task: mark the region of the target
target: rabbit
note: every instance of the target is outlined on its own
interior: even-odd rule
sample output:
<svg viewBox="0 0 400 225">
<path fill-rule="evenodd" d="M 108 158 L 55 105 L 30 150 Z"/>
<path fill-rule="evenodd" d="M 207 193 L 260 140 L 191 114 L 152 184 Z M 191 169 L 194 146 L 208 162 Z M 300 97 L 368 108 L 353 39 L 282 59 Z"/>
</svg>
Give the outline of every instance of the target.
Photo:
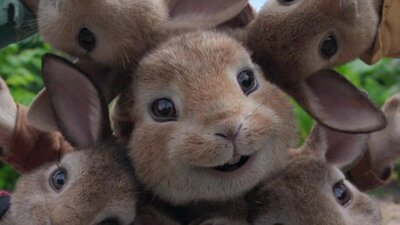
<svg viewBox="0 0 400 225">
<path fill-rule="evenodd" d="M 278 173 L 274 180 L 268 180 L 249 200 L 254 203 L 254 208 L 249 210 L 249 221 L 254 221 L 254 225 L 269 224 L 301 224 L 352 225 L 360 224 L 373 225 L 380 225 L 382 221 L 379 205 L 367 195 L 361 192 L 347 180 L 340 167 L 353 161 L 363 153 L 365 144 L 369 136 L 364 134 L 358 135 L 337 132 L 317 125 L 302 148 L 294 153 L 290 164 L 282 173 Z M 288 214 L 282 213 L 283 208 Z"/>
<path fill-rule="evenodd" d="M 19 121 L 19 127 L 12 127 L 8 124 L 4 124 L 9 127 L 10 133 L 14 132 L 17 138 L 19 143 L 26 143 L 22 146 L 13 147 L 12 155 L 3 160 L 10 164 L 21 172 L 26 172 L 49 160 L 53 160 L 55 157 L 50 157 L 53 153 L 64 152 L 70 149 L 65 141 L 57 133 L 59 127 L 54 123 L 55 119 L 51 109 L 47 91 L 43 90 L 35 99 L 26 114 L 24 107 L 18 105 L 16 116 L 9 119 Z M 76 64 L 79 68 L 87 73 L 91 78 L 101 89 L 107 102 L 111 102 L 124 88 L 130 77 L 123 71 L 114 70 L 91 59 L 83 58 L 77 59 Z M 198 14 L 210 13 L 218 10 L 219 18 L 215 18 L 222 21 L 225 15 L 228 18 L 246 3 L 245 1 L 217 1 L 214 3 L 204 5 L 197 3 L 200 9 L 196 9 Z M 187 1 L 177 1 L 171 4 L 173 18 L 170 24 L 179 17 L 186 17 L 190 16 L 191 9 L 188 9 L 186 4 L 194 4 Z M 245 15 L 240 15 L 239 22 L 243 22 L 242 27 L 253 18 L 251 13 L 244 11 Z M 47 148 L 49 154 L 30 154 L 38 151 L 41 142 L 45 146 L 54 146 L 54 148 Z M 38 159 L 32 159 L 36 163 L 28 162 L 23 158 L 28 155 L 44 156 Z M 195 16 L 185 21 L 200 22 L 205 22 L 199 17 Z M 37 140 L 37 137 L 45 136 L 46 141 L 41 140 Z M 214 17 L 209 17 L 210 24 Z M 30 132 L 19 132 L 26 130 Z M 46 6 L 50 5 L 42 3 Z M 249 9 L 248 5 L 245 9 Z M 8 137 L 4 137 L 9 141 Z M 138 1 L 139 3 L 145 1 Z M 131 10 L 137 10 L 136 8 Z"/>
<path fill-rule="evenodd" d="M 399 212 L 400 208 L 399 204 L 389 201 L 383 201 L 381 202 L 380 202 L 383 218 L 383 225 L 398 225 L 398 221 L 400 220 L 400 216 L 398 212 Z"/>
<path fill-rule="evenodd" d="M 55 47 L 79 58 L 84 62 L 85 66 L 110 68 L 111 72 L 101 68 L 101 74 L 94 74 L 93 79 L 101 88 L 108 102 L 114 99 L 126 88 L 125 84 L 129 83 L 128 68 L 132 71 L 143 55 L 171 35 L 193 29 L 208 28 L 219 26 L 226 27 L 242 27 L 248 24 L 255 16 L 249 12 L 248 0 L 219 0 L 215 1 L 209 0 L 204 1 L 186 0 L 154 0 L 94 1 L 86 1 L 40 0 L 38 12 L 39 33 Z M 28 114 L 29 121 L 35 126 L 43 130 L 51 131 L 55 126 L 49 127 L 42 127 L 42 120 L 48 118 L 41 118 L 42 111 L 50 111 L 47 94 L 44 90 L 36 98 L 30 107 Z"/>
<path fill-rule="evenodd" d="M 275 225 L 326 225 L 356 225 L 360 224 L 371 225 L 382 225 L 382 216 L 378 203 L 367 195 L 361 192 L 348 181 L 338 166 L 352 161 L 359 155 L 363 153 L 363 147 L 369 135 L 356 135 L 341 133 L 317 125 L 304 145 L 299 149 L 291 150 L 291 160 L 287 167 L 280 171 L 253 190 L 236 205 L 231 206 L 230 211 L 216 210 L 213 215 L 209 215 L 195 221 L 190 225 L 225 225 L 229 224 L 246 225 L 264 225 L 268 224 Z M 237 212 L 247 209 L 247 213 L 237 216 Z M 349 152 L 353 154 L 344 154 Z"/>
<path fill-rule="evenodd" d="M 47 132 L 36 128 L 29 123 L 27 117 L 27 110 L 25 106 L 15 103 L 6 84 L 3 79 L 0 78 L 0 159 L 21 173 L 25 173 L 33 170 L 43 164 L 58 159 L 60 154 L 72 151 L 72 148 L 59 132 Z"/>
<path fill-rule="evenodd" d="M 6 85 L 3 80 L 0 80 L 0 100 L 1 113 L 0 118 L 0 144 L 2 151 L 0 155 L 0 159 L 13 167 L 21 173 L 26 173 L 36 168 L 44 163 L 56 160 L 61 153 L 66 153 L 72 151 L 72 147 L 61 135 L 58 130 L 48 97 L 47 92 L 45 92 L 36 99 L 34 109 L 29 108 L 31 114 L 28 113 L 28 109 L 24 106 L 14 102 Z M 115 87 L 119 85 L 116 80 L 112 80 L 112 76 L 106 76 L 115 72 L 108 69 L 92 61 L 82 59 L 76 62 L 76 66 L 87 74 L 99 85 L 105 98 L 109 101 L 115 93 L 107 85 Z M 100 77 L 105 82 L 98 82 Z M 41 121 L 35 123 L 31 121 Z"/>
<path fill-rule="evenodd" d="M 333 129 L 348 132 L 362 133 L 382 130 L 386 125 L 385 117 L 381 111 L 364 96 L 357 89 L 338 73 L 330 69 L 338 65 L 351 61 L 370 49 L 376 37 L 382 9 L 382 0 L 367 0 L 363 1 L 349 0 L 341 1 L 331 0 L 306 1 L 302 0 L 269 0 L 263 7 L 256 18 L 247 26 L 243 39 L 247 46 L 253 53 L 252 59 L 262 67 L 268 79 L 285 90 L 312 116 L 319 122 Z M 386 1 L 397 5 L 398 1 Z M 392 14 L 397 14 L 393 5 Z"/>
<path fill-rule="evenodd" d="M 82 1 L 46 0 L 40 0 L 37 13 L 38 17 L 39 32 L 47 42 L 51 43 L 56 48 L 78 57 L 89 57 L 111 68 L 125 68 L 129 65 L 135 65 L 145 53 L 163 39 L 168 23 L 187 23 L 187 26 L 212 27 L 229 20 L 239 14 L 246 5 L 248 0 L 229 0 L 208 1 L 155 0 L 93 1 L 86 0 Z"/>
<path fill-rule="evenodd" d="M 51 55 L 46 55 L 43 59 L 43 74 L 44 82 L 49 92 L 53 111 L 57 119 L 57 124 L 65 137 L 75 148 L 73 152 L 65 155 L 59 160 L 45 165 L 29 173 L 25 174 L 19 179 L 11 199 L 11 205 L 0 224 L 5 225 L 25 225 L 51 224 L 55 225 L 68 224 L 89 224 L 94 225 L 117 224 L 130 225 L 135 220 L 137 202 L 136 198 L 137 188 L 132 167 L 128 158 L 126 147 L 118 144 L 111 134 L 106 103 L 98 89 L 87 76 L 71 63 L 61 58 Z"/>
<path fill-rule="evenodd" d="M 196 31 L 174 37 L 162 44 L 147 55 L 139 64 L 127 92 L 126 108 L 134 127 L 129 136 L 129 155 L 135 168 L 135 173 L 144 186 L 157 197 L 176 205 L 208 200 L 217 201 L 229 199 L 244 194 L 255 186 L 263 179 L 286 164 L 288 153 L 287 149 L 296 143 L 297 136 L 291 106 L 286 96 L 276 87 L 265 80 L 258 66 L 251 61 L 249 53 L 239 42 L 225 34 L 214 31 Z"/>
<path fill-rule="evenodd" d="M 388 121 L 388 126 L 382 131 L 372 133 L 367 145 L 368 153 L 370 156 L 370 165 L 373 175 L 372 179 L 378 181 L 369 185 L 370 179 L 363 177 L 362 174 L 355 174 L 355 176 L 359 175 L 361 177 L 356 177 L 357 180 L 356 185 L 359 181 L 361 185 L 366 185 L 364 189 L 370 189 L 375 188 L 375 185 L 383 185 L 391 181 L 393 166 L 394 162 L 400 158 L 400 94 L 395 94 L 387 100 L 382 109 Z M 367 170 L 362 172 L 368 172 Z"/>
</svg>

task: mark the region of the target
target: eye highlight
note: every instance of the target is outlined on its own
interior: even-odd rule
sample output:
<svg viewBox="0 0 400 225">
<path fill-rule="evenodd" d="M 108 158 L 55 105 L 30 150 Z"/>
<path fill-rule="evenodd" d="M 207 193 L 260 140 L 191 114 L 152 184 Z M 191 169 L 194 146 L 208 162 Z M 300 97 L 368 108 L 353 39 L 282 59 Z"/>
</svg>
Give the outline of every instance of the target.
<svg viewBox="0 0 400 225">
<path fill-rule="evenodd" d="M 89 52 L 93 50 L 96 46 L 96 40 L 95 35 L 87 28 L 85 27 L 81 29 L 78 35 L 77 39 L 79 46 Z"/>
<path fill-rule="evenodd" d="M 320 49 L 321 54 L 324 58 L 329 59 L 333 57 L 337 52 L 338 48 L 338 44 L 335 36 L 331 34 L 324 39 Z"/>
<path fill-rule="evenodd" d="M 61 168 L 57 168 L 50 176 L 50 186 L 57 192 L 61 190 L 63 188 L 67 181 L 67 173 L 65 169 Z"/>
<path fill-rule="evenodd" d="M 350 190 L 345 184 L 343 180 L 334 185 L 333 188 L 333 193 L 338 203 L 343 206 L 346 207 L 350 205 L 352 201 L 352 194 Z"/>
<path fill-rule="evenodd" d="M 244 69 L 246 70 L 242 70 L 237 76 L 237 80 L 244 94 L 248 95 L 255 91 L 258 87 L 258 84 L 253 71 L 249 69 Z"/>
<path fill-rule="evenodd" d="M 153 117 L 157 122 L 166 122 L 175 120 L 177 117 L 176 110 L 174 104 L 171 99 L 166 98 L 162 98 L 153 102 L 151 109 Z"/>
</svg>

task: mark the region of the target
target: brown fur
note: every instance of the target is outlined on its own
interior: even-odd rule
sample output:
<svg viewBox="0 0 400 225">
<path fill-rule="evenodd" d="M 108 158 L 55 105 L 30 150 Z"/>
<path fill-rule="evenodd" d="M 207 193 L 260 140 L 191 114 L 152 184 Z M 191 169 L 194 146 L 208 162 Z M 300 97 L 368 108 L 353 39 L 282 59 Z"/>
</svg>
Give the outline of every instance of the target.
<svg viewBox="0 0 400 225">
<path fill-rule="evenodd" d="M 156 195 L 175 204 L 181 204 L 201 200 L 225 200 L 241 195 L 252 188 L 274 171 L 284 166 L 288 154 L 287 150 L 295 141 L 296 134 L 290 106 L 285 96 L 274 86 L 264 80 L 258 67 L 251 62 L 249 54 L 241 45 L 226 35 L 210 32 L 195 32 L 173 38 L 149 54 L 140 64 L 130 88 L 133 94 L 128 102 L 133 104 L 130 109 L 131 121 L 134 121 L 134 127 L 130 142 L 130 155 L 138 177 Z M 151 103 L 162 96 L 173 100 L 178 114 L 177 121 L 163 123 L 155 122 L 151 115 Z M 250 167 L 238 174 L 219 174 L 210 168 L 226 164 L 235 154 L 251 155 Z M 243 93 L 235 77 L 244 67 L 253 70 L 259 86 L 256 91 L 247 96 Z M 242 124 L 236 143 L 237 150 L 234 150 L 233 143 L 215 134 L 217 133 L 231 134 Z"/>
<path fill-rule="evenodd" d="M 381 0 L 367 0 L 363 1 L 349 0 L 342 1 L 334 0 L 307 1 L 303 0 L 296 1 L 288 6 L 281 5 L 278 0 L 271 0 L 263 7 L 258 17 L 248 28 L 248 33 L 246 42 L 253 53 L 253 58 L 265 70 L 268 77 L 275 82 L 296 81 L 306 78 L 315 72 L 326 68 L 330 68 L 353 60 L 371 48 L 378 28 Z M 337 37 L 339 51 L 329 60 L 322 57 L 319 50 L 323 40 L 330 32 Z"/>
<path fill-rule="evenodd" d="M 247 0 L 239 0 L 233 1 L 223 0 L 206 2 L 202 4 L 194 1 L 148 0 L 123 0 L 113 1 L 103 0 L 99 1 L 83 0 L 78 1 L 54 0 L 41 0 L 38 9 L 38 15 L 39 31 L 46 41 L 50 43 L 55 47 L 77 57 L 88 57 L 112 68 L 126 68 L 131 65 L 136 65 L 143 55 L 165 38 L 166 34 L 170 28 L 191 29 L 202 27 L 214 27 L 231 19 L 241 15 L 241 11 L 247 4 Z M 77 37 L 83 27 L 88 28 L 95 36 L 97 44 L 95 48 L 89 52 L 78 45 Z M 247 24 L 246 19 L 239 19 Z"/>
<path fill-rule="evenodd" d="M 370 139 L 368 143 L 369 150 L 371 151 L 374 167 L 378 170 L 377 172 L 381 174 L 386 170 L 391 167 L 394 161 L 400 158 L 400 94 L 396 94 L 387 100 L 383 107 L 383 111 L 385 114 L 388 121 L 388 126 L 383 130 L 372 134 Z"/>
<path fill-rule="evenodd" d="M 99 90 L 86 75 L 73 64 L 64 59 L 51 55 L 45 55 L 43 59 L 43 65 L 42 74 L 45 85 L 49 93 L 52 112 L 57 119 L 57 125 L 66 139 L 76 147 L 74 152 L 66 155 L 60 161 L 45 165 L 31 173 L 25 175 L 19 180 L 12 198 L 12 204 L 5 218 L 5 224 L 9 225 L 66 224 L 70 225 L 89 224 L 104 224 L 107 219 L 116 219 L 122 224 L 127 225 L 132 223 L 136 215 L 136 192 L 135 179 L 133 175 L 133 169 L 127 156 L 127 149 L 116 142 L 111 134 L 107 109 L 105 100 Z M 51 185 L 54 172 L 61 168 L 64 170 L 66 175 L 65 182 L 58 190 Z"/>
<path fill-rule="evenodd" d="M 134 64 L 140 59 L 147 49 L 156 44 L 163 23 L 168 17 L 168 13 L 163 0 L 156 0 L 152 1 L 144 0 L 100 1 L 82 0 L 78 1 L 50 0 L 41 0 L 38 12 L 39 29 L 42 36 L 55 47 L 75 56 L 92 58 L 108 66 L 120 68 L 125 65 Z M 97 46 L 92 52 L 87 52 L 78 45 L 76 39 L 81 28 L 86 26 L 90 30 L 96 34 L 97 42 Z"/>
<path fill-rule="evenodd" d="M 329 145 L 324 136 L 324 128 L 316 127 L 303 147 L 296 151 L 287 167 L 280 171 L 270 178 L 266 180 L 257 188 L 251 192 L 240 202 L 229 212 L 221 210 L 215 210 L 211 219 L 206 219 L 194 222 L 192 225 L 211 225 L 230 224 L 232 220 L 237 224 L 245 225 L 249 224 L 256 225 L 319 225 L 323 224 L 332 225 L 356 225 L 360 224 L 373 225 L 381 225 L 381 215 L 378 204 L 367 195 L 362 193 L 345 179 L 344 175 L 340 170 L 325 159 L 326 150 Z M 333 186 L 343 180 L 348 189 L 352 195 L 352 200 L 349 205 L 343 206 L 337 201 L 333 192 Z M 240 211 L 244 208 L 247 208 L 247 215 L 241 218 L 237 218 L 235 211 Z M 223 204 L 227 206 L 234 203 L 232 202 Z M 242 202 L 247 202 L 248 207 Z"/>
<path fill-rule="evenodd" d="M 316 225 L 322 224 L 333 225 L 355 225 L 359 224 L 374 225 L 379 225 L 381 221 L 380 213 L 378 205 L 367 196 L 359 191 L 347 181 L 344 182 L 351 190 L 353 197 L 351 205 L 344 207 L 337 202 L 332 191 L 333 186 L 345 177 L 338 169 L 328 165 L 320 160 L 306 159 L 296 159 L 284 172 L 279 174 L 275 179 L 268 182 L 252 197 L 258 206 L 250 215 L 250 221 L 254 221 L 254 225 L 263 224 L 280 224 L 301 225 L 305 224 Z"/>
<path fill-rule="evenodd" d="M 114 145 L 102 145 L 95 148 L 97 149 L 89 149 L 68 154 L 59 162 L 57 162 L 45 165 L 31 173 L 25 175 L 20 178 L 12 197 L 11 207 L 4 220 L 4 225 L 19 225 L 56 224 L 63 225 L 98 224 L 102 221 L 108 218 L 114 218 L 118 220 L 123 224 L 127 225 L 131 223 L 135 217 L 136 203 L 136 189 L 133 181 L 132 170 L 128 160 L 125 155 L 124 147 Z M 68 180 L 64 188 L 59 192 L 54 191 L 50 185 L 50 177 L 53 171 L 60 167 L 66 169 Z"/>
</svg>

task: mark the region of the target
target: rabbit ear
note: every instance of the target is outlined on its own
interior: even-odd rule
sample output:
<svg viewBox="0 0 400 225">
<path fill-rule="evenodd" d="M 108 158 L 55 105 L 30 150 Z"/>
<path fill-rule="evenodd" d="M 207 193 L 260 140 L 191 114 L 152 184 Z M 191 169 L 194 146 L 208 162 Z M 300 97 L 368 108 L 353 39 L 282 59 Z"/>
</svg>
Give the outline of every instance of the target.
<svg viewBox="0 0 400 225">
<path fill-rule="evenodd" d="M 313 74 L 305 80 L 297 83 L 285 84 L 283 87 L 306 111 L 320 123 L 333 129 L 340 131 L 355 133 L 361 133 L 377 131 L 386 127 L 386 120 L 382 111 L 371 102 L 366 95 L 365 95 L 337 72 L 332 70 L 322 70 Z"/>
<path fill-rule="evenodd" d="M 125 73 L 117 71 L 113 71 L 96 62 L 92 60 L 84 59 L 78 59 L 74 64 L 86 74 L 100 89 L 107 103 L 114 99 L 120 91 L 124 88 L 126 84 L 130 82 L 130 76 Z M 32 125 L 42 130 L 51 132 L 52 131 L 58 131 L 58 127 L 51 106 L 50 101 L 47 90 L 44 89 L 36 96 L 29 109 L 28 114 L 28 118 Z"/>
<path fill-rule="evenodd" d="M 111 137 L 111 132 L 107 107 L 103 97 L 91 80 L 73 64 L 62 58 L 52 55 L 45 55 L 43 58 L 42 73 L 43 79 L 48 92 L 48 96 L 52 110 L 54 114 L 55 120 L 60 130 L 69 142 L 76 147 L 81 148 L 92 147 L 100 140 Z"/>
<path fill-rule="evenodd" d="M 325 155 L 326 161 L 332 164 L 336 165 L 341 168 L 353 163 L 355 161 L 360 158 L 361 155 L 366 151 L 369 138 L 370 138 L 370 134 L 365 133 L 363 134 L 355 134 L 339 132 L 325 127 L 325 132 L 327 143 L 327 147 Z"/>
<path fill-rule="evenodd" d="M 241 12 L 245 8 L 248 3 L 248 0 L 172 0 L 170 4 L 170 17 L 172 23 L 188 24 L 197 27 L 202 26 L 213 27 L 217 25 L 221 24 L 233 18 Z"/>
<path fill-rule="evenodd" d="M 327 162 L 335 165 L 342 168 L 353 163 L 355 161 L 364 153 L 367 148 L 369 137 L 370 139 L 370 134 L 365 133 L 363 134 L 355 134 L 347 133 L 336 131 L 318 124 L 314 126 L 314 127 L 309 137 L 306 142 L 305 147 L 303 150 L 308 152 L 305 154 L 311 154 L 319 156 L 323 158 Z"/>
<path fill-rule="evenodd" d="M 50 132 L 54 131 L 58 131 L 58 127 L 56 121 L 50 102 L 49 96 L 48 95 L 48 91 L 44 88 L 35 98 L 29 108 L 28 113 L 28 119 L 31 124 L 35 127 L 41 130 Z"/>
<path fill-rule="evenodd" d="M 394 95 L 388 99 L 383 107 L 383 111 L 388 114 L 391 115 L 396 114 L 394 115 L 399 115 L 400 113 L 400 93 Z"/>
</svg>

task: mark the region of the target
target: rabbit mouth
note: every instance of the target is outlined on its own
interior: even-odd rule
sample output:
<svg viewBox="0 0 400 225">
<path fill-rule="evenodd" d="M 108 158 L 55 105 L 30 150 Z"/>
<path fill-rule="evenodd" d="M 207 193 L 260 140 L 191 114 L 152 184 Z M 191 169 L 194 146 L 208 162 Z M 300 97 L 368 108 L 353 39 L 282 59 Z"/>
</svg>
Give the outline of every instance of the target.
<svg viewBox="0 0 400 225">
<path fill-rule="evenodd" d="M 221 166 L 214 167 L 213 169 L 222 172 L 232 172 L 237 170 L 244 166 L 248 161 L 250 157 L 251 156 L 243 156 L 237 155 L 239 156 L 234 156 L 230 161 L 225 164 Z"/>
</svg>

